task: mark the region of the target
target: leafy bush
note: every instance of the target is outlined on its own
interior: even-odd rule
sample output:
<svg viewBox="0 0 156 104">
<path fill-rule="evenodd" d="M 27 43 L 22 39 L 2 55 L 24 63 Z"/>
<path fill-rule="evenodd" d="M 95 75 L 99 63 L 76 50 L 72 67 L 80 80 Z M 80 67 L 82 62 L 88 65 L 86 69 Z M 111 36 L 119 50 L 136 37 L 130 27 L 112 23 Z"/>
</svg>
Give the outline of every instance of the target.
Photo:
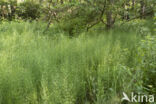
<svg viewBox="0 0 156 104">
<path fill-rule="evenodd" d="M 40 5 L 32 2 L 22 2 L 24 3 L 19 3 L 21 4 L 17 7 L 16 12 L 20 18 L 21 17 L 23 19 L 34 19 L 32 20 L 37 19 L 40 17 L 41 8 L 40 10 Z"/>
<path fill-rule="evenodd" d="M 16 2 L 0 2 L 0 19 L 5 19 L 9 20 L 18 19 L 24 19 L 28 20 L 29 19 L 34 20 L 39 18 L 40 16 L 41 11 L 41 7 L 40 5 L 33 2 L 24 2 L 17 5 Z"/>
<path fill-rule="evenodd" d="M 156 34 L 154 32 L 155 23 L 154 25 L 154 20 L 150 19 L 145 20 L 135 19 L 137 20 L 127 21 L 129 22 L 118 21 L 115 25 L 114 30 L 124 32 L 135 32 L 142 36 L 152 35 Z"/>
<path fill-rule="evenodd" d="M 156 94 L 156 78 L 155 80 L 156 74 L 156 37 L 154 36 L 149 36 L 149 35 L 145 37 L 146 38 L 141 41 L 138 49 L 140 54 L 141 54 L 142 58 L 141 65 L 143 71 L 144 69 L 144 80 L 143 78 L 144 84 L 144 90 L 152 94 Z"/>
</svg>

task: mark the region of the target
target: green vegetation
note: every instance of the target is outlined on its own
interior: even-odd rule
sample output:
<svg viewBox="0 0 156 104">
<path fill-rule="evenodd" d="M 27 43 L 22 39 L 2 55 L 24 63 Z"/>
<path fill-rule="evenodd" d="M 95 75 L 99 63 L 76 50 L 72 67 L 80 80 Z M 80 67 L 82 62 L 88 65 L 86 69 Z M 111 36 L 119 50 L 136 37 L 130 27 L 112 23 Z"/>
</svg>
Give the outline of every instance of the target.
<svg viewBox="0 0 156 104">
<path fill-rule="evenodd" d="M 155 102 L 151 103 L 146 101 L 136 102 L 126 100 L 122 100 L 125 93 L 129 98 L 132 93 L 138 95 L 152 95 L 156 97 L 156 5 L 156 0 L 23 0 L 1 0 L 0 3 L 0 104 L 156 104 Z"/>
<path fill-rule="evenodd" d="M 0 98 L 0 104 L 48 104 L 46 103 L 53 104 L 116 104 L 121 102 L 122 94 L 123 91 L 128 93 L 132 92 L 149 93 L 155 94 L 155 87 L 156 49 L 156 36 L 147 36 L 143 37 L 135 33 L 129 32 L 130 33 L 113 31 L 108 33 L 99 33 L 95 32 L 89 33 L 83 33 L 76 38 L 70 38 L 62 33 L 62 34 L 52 36 L 43 34 L 41 29 L 39 29 L 37 22 L 30 23 L 28 22 L 17 23 L 13 22 L 4 22 L 0 28 Z"/>
</svg>

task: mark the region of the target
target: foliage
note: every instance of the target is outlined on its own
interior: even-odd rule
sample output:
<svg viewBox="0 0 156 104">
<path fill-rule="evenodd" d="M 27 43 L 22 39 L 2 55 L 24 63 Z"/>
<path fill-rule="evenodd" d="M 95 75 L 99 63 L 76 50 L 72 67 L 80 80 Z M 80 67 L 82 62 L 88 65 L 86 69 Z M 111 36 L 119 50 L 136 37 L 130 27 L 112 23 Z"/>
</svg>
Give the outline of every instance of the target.
<svg viewBox="0 0 156 104">
<path fill-rule="evenodd" d="M 32 20 L 39 18 L 40 16 L 41 9 L 40 8 L 39 4 L 36 4 L 32 2 L 26 2 L 22 3 L 18 6 L 17 11 L 18 16 L 22 18 L 23 19 L 34 19 Z"/>
<path fill-rule="evenodd" d="M 14 19 L 16 14 L 15 11 L 17 5 L 16 2 L 12 1 L 8 2 L 0 1 L 0 21 L 2 19 L 6 19 L 10 20 Z"/>
<path fill-rule="evenodd" d="M 3 104 L 31 104 L 29 103 L 37 104 L 39 103 L 44 104 L 46 103 L 57 104 L 112 104 L 121 103 L 122 93 L 123 91 L 129 94 L 130 92 L 149 93 L 155 93 L 155 67 L 156 61 L 155 40 L 156 40 L 154 36 L 148 36 L 144 38 L 134 32 L 123 32 L 119 31 L 102 33 L 95 32 L 89 33 L 82 33 L 79 37 L 75 38 L 70 38 L 61 33 L 57 36 L 46 36 L 43 34 L 43 30 L 41 26 L 38 22 L 34 22 L 30 24 L 29 22 L 23 22 L 19 23 L 13 22 L 2 22 L 0 29 L 0 98 L 0 103 Z"/>
<path fill-rule="evenodd" d="M 142 70 L 144 70 L 144 87 L 145 85 L 144 89 L 148 92 L 155 94 L 156 94 L 156 81 L 154 77 L 155 77 L 156 73 L 156 37 L 154 36 L 146 36 L 145 39 L 143 39 L 140 43 L 139 52 L 140 52 L 142 56 L 142 60 L 141 62 L 142 66 Z"/>
<path fill-rule="evenodd" d="M 122 93 L 125 92 L 129 95 L 132 92 L 140 94 L 156 94 L 156 36 L 156 30 L 155 26 L 156 14 L 154 14 L 156 9 L 155 0 L 76 0 L 27 0 L 24 2 L 19 3 L 1 0 L 0 3 L 0 81 L 0 104 L 122 104 Z"/>
<path fill-rule="evenodd" d="M 46 8 L 48 8 L 46 14 L 48 13 L 47 17 L 50 16 L 48 20 L 49 20 L 49 23 L 55 24 L 55 22 L 57 22 L 55 26 L 56 26 L 66 32 L 71 36 L 78 35 L 76 34 L 87 30 L 88 31 L 89 30 L 98 24 L 102 24 L 105 30 L 108 30 L 114 28 L 116 23 L 120 22 L 125 23 L 137 20 L 138 19 L 145 19 L 149 18 L 151 21 L 153 18 L 155 9 L 154 6 L 155 5 L 153 0 L 147 2 L 143 1 L 137 0 L 139 1 L 125 0 L 116 1 L 110 0 L 91 0 L 93 1 L 87 0 L 82 1 L 84 2 L 75 1 L 74 3 L 68 2 L 61 4 L 58 2 L 49 2 L 49 7 Z"/>
<path fill-rule="evenodd" d="M 16 19 L 22 19 L 26 20 L 24 19 L 28 20 L 29 19 L 34 20 L 40 18 L 41 8 L 40 10 L 40 5 L 33 2 L 25 2 L 18 4 L 15 2 L 0 2 L 0 7 L 1 5 L 0 10 L 0 16 L 1 14 L 0 18 L 11 20 Z"/>
</svg>

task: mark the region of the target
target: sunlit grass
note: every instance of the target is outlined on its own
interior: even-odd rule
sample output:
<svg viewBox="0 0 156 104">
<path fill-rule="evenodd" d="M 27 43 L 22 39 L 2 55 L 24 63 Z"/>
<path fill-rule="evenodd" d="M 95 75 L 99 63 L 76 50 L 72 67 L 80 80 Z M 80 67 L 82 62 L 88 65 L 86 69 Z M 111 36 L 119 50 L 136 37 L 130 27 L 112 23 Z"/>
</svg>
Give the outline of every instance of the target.
<svg viewBox="0 0 156 104">
<path fill-rule="evenodd" d="M 129 93 L 132 91 L 137 91 L 141 89 L 143 85 L 142 77 L 144 73 L 142 61 L 144 57 L 147 53 L 144 52 L 139 44 L 140 44 L 141 37 L 133 33 L 104 33 L 91 33 L 94 34 L 98 34 L 98 36 L 91 36 L 83 34 L 76 38 L 69 38 L 61 34 L 55 38 L 43 34 L 42 30 L 38 29 L 36 31 L 36 25 L 32 25 L 28 23 L 12 23 L 11 25 L 9 24 L 2 25 L 0 32 L 0 104 L 68 104 L 115 104 L 121 102 L 122 94 L 123 91 Z M 149 54 L 151 51 L 145 51 Z M 6 30 L 2 30 L 2 28 L 6 28 Z"/>
</svg>

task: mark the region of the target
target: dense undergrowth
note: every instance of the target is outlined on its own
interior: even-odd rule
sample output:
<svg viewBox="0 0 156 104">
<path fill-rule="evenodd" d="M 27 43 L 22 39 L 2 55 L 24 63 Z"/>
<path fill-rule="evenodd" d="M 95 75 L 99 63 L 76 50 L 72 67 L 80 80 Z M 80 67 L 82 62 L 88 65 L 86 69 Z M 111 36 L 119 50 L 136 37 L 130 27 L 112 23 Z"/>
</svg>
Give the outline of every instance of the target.
<svg viewBox="0 0 156 104">
<path fill-rule="evenodd" d="M 94 32 L 82 33 L 77 37 L 70 38 L 62 33 L 55 34 L 48 32 L 50 33 L 43 34 L 44 29 L 36 23 L 29 23 L 25 22 L 19 23 L 12 22 L 10 23 L 2 23 L 0 29 L 0 104 L 121 104 L 122 92 L 129 94 L 132 92 L 144 94 L 156 94 L 156 82 L 155 78 L 156 72 L 156 38 L 154 34 L 143 36 L 135 32 L 124 32 L 117 31 L 113 32 Z"/>
</svg>

